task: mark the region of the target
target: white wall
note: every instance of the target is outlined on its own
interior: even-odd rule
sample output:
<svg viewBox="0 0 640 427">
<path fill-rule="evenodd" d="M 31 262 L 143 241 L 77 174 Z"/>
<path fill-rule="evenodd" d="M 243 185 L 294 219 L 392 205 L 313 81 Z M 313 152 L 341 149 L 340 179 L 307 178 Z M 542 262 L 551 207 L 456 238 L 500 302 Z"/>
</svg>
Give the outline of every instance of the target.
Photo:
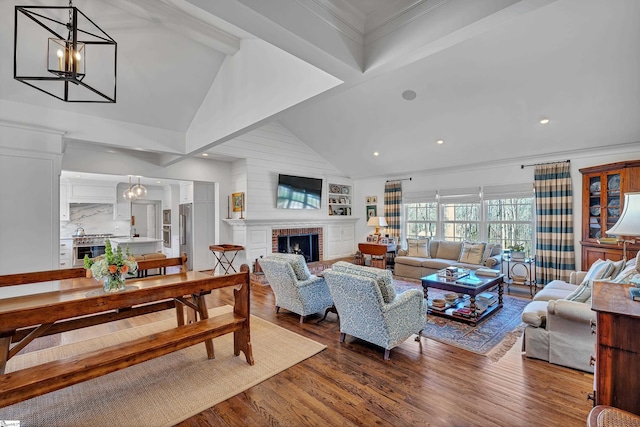
<svg viewBox="0 0 640 427">
<path fill-rule="evenodd" d="M 40 129 L 14 126 L 0 122 L 0 204 L 0 274 L 8 274 L 32 271 L 50 270 L 59 268 L 59 180 L 62 143 L 61 134 Z M 13 287 L 0 290 L 0 297 L 4 297 L 25 291 Z M 53 290 L 57 284 L 50 283 L 34 287 L 39 291 Z"/>
<path fill-rule="evenodd" d="M 403 192 L 411 192 L 425 190 L 495 185 L 510 183 L 533 183 L 534 177 L 534 167 L 521 168 L 522 163 L 496 163 L 467 169 L 459 168 L 441 168 L 430 171 L 411 172 L 401 176 L 356 180 L 354 214 L 361 218 L 356 224 L 356 242 L 361 241 L 372 232 L 371 228 L 366 226 L 365 216 L 365 196 L 378 195 L 378 213 L 382 215 L 384 207 L 384 187 L 386 179 L 412 178 L 411 181 L 403 181 Z M 576 259 L 576 269 L 581 265 L 581 232 L 582 176 L 579 170 L 581 168 L 627 160 L 635 160 L 640 159 L 640 142 L 615 149 L 582 151 L 584 152 L 559 154 L 551 158 L 547 157 L 531 158 L 526 164 L 555 161 L 570 160 L 574 199 L 574 228 Z"/>
</svg>

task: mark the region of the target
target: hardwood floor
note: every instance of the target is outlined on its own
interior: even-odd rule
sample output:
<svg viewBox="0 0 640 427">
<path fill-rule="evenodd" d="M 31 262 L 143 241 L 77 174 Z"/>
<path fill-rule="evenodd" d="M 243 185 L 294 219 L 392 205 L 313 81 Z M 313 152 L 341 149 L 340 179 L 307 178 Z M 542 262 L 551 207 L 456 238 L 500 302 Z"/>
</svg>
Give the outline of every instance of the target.
<svg viewBox="0 0 640 427">
<path fill-rule="evenodd" d="M 421 344 L 410 339 L 391 351 L 391 361 L 383 361 L 383 349 L 348 336 L 345 343 L 339 343 L 339 326 L 337 316 L 331 312 L 323 323 L 317 323 L 321 316 L 311 316 L 301 325 L 298 316 L 285 310 L 275 313 L 274 298 L 270 287 L 253 284 L 251 306 L 252 314 L 280 326 L 327 345 L 327 349 L 242 393 L 182 422 L 178 426 L 301 426 L 314 425 L 349 426 L 353 425 L 412 426 L 584 426 L 591 406 L 585 395 L 593 389 L 593 375 L 525 358 L 520 353 L 520 341 L 498 362 L 491 362 L 488 358 L 424 338 Z M 172 317 L 174 312 L 167 311 L 145 318 L 136 318 L 65 334 L 63 343 L 78 340 L 151 321 Z M 216 295 L 209 295 L 209 307 L 232 303 L 230 291 L 223 291 Z M 510 294 L 528 296 L 528 288 L 518 290 L 512 286 Z"/>
</svg>

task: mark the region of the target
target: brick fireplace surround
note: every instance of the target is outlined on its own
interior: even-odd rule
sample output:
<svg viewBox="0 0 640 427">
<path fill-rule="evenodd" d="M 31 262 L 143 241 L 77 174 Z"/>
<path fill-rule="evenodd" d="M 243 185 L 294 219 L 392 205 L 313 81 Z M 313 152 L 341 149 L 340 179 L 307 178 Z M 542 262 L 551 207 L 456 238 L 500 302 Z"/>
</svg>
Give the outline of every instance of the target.
<svg viewBox="0 0 640 427">
<path fill-rule="evenodd" d="M 275 229 L 272 230 L 272 235 L 271 239 L 272 245 L 272 253 L 278 253 L 278 237 L 283 236 L 297 235 L 314 234 L 318 234 L 319 257 L 319 261 L 324 260 L 323 247 L 324 249 L 323 232 L 323 227 L 316 227 L 314 228 L 297 228 Z"/>
</svg>

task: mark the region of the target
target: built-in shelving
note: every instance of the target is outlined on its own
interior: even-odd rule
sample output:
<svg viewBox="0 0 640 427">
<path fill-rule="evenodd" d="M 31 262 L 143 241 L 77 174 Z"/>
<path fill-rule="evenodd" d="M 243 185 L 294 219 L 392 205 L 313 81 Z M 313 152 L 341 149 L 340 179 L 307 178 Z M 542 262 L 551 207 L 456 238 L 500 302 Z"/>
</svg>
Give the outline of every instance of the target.
<svg viewBox="0 0 640 427">
<path fill-rule="evenodd" d="M 351 216 L 352 212 L 352 205 L 353 191 L 351 185 L 329 183 L 328 201 L 329 213 L 330 216 Z"/>
</svg>

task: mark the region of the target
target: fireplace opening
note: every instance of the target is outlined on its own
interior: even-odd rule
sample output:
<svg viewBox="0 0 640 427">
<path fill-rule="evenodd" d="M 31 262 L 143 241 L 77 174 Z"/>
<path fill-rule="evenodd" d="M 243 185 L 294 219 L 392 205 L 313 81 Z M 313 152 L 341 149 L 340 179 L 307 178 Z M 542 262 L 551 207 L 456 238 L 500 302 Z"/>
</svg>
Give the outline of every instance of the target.
<svg viewBox="0 0 640 427">
<path fill-rule="evenodd" d="M 279 253 L 284 253 L 299 254 L 304 256 L 307 262 L 320 261 L 319 244 L 319 238 L 318 234 L 301 234 L 299 235 L 286 235 L 278 236 L 278 246 L 277 248 Z"/>
</svg>

